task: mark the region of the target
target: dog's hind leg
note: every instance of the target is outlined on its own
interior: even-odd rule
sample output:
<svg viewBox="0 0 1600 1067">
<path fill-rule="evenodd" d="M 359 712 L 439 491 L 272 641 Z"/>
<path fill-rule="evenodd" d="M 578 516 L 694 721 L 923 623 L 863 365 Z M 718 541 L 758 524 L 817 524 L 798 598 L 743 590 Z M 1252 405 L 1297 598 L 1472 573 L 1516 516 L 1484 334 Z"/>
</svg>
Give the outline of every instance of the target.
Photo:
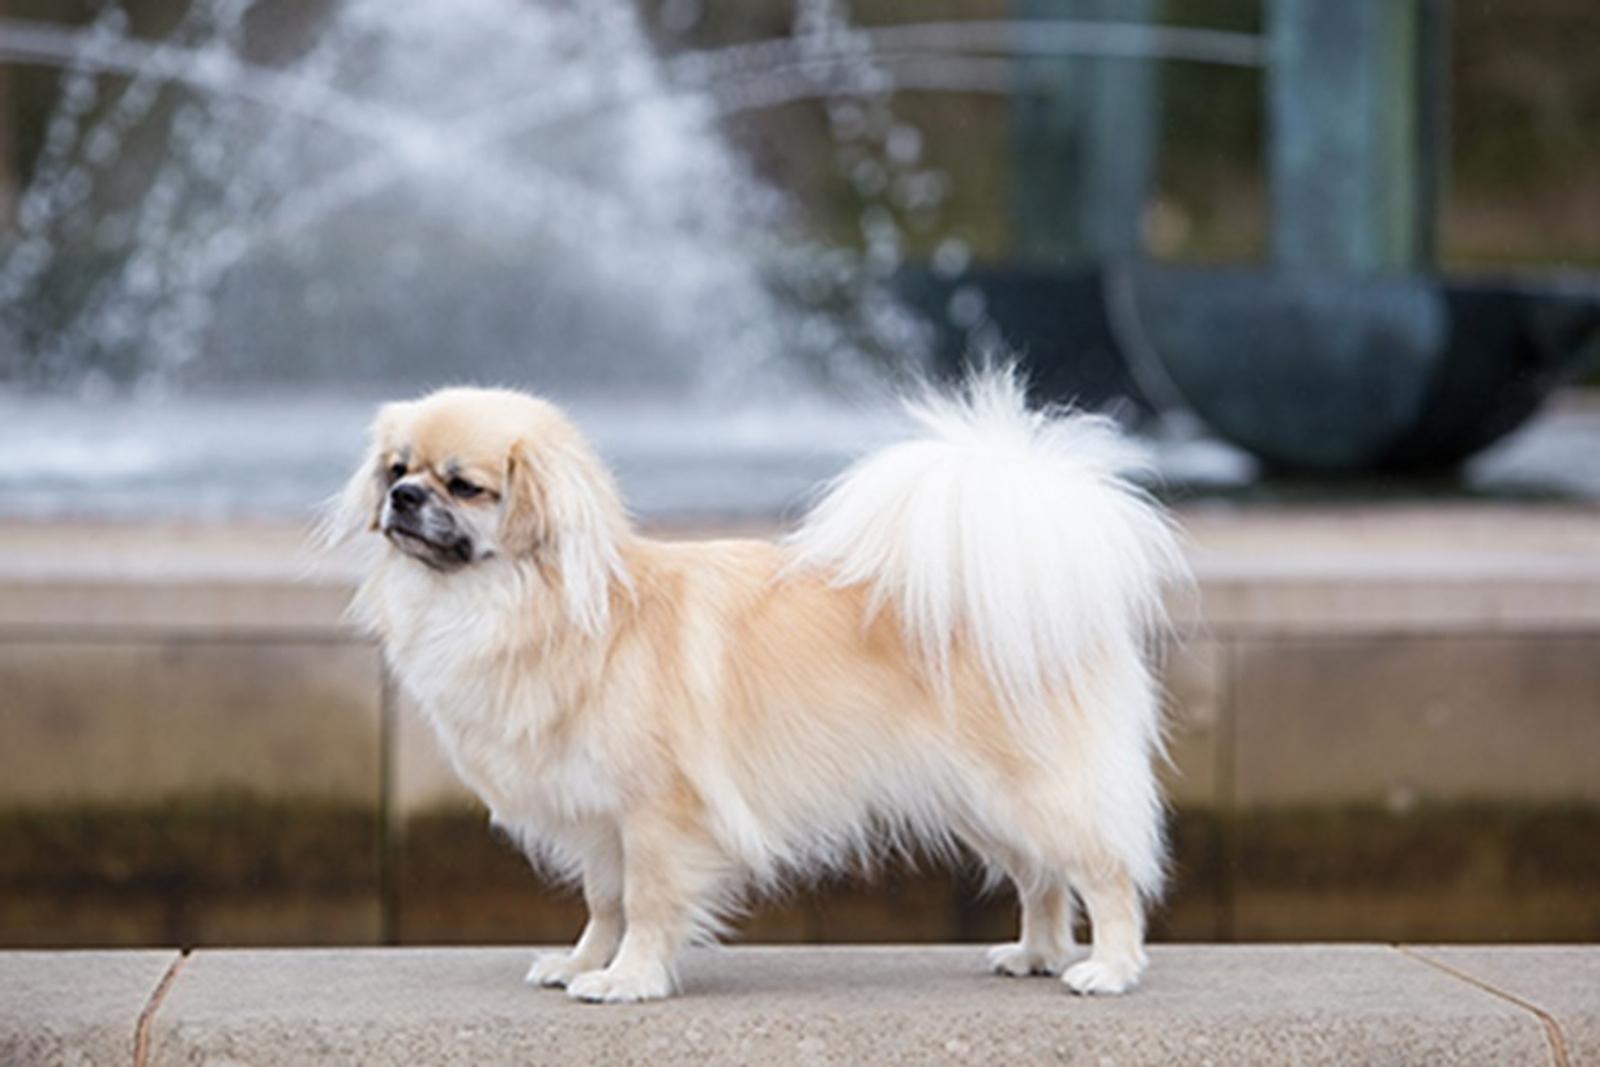
<svg viewBox="0 0 1600 1067">
<path fill-rule="evenodd" d="M 1092 926 L 1092 949 L 1089 957 L 1067 969 L 1061 977 L 1068 987 L 1079 994 L 1118 994 L 1134 988 L 1142 975 L 1148 961 L 1143 948 L 1144 916 L 1140 895 L 1125 866 L 1115 861 L 1108 865 L 1091 864 L 1081 870 L 1073 884 L 1084 900 Z"/>
<path fill-rule="evenodd" d="M 1019 941 L 993 946 L 988 953 L 988 962 L 996 973 L 1014 976 L 1035 975 L 1056 975 L 1062 973 L 1075 949 L 1073 933 L 1073 904 L 1070 890 L 1063 880 L 1013 877 L 1021 904 L 1021 928 Z"/>
<path fill-rule="evenodd" d="M 1021 926 L 1019 940 L 993 946 L 986 956 L 994 973 L 1013 976 L 1061 974 L 1074 952 L 1074 902 L 1065 878 L 1027 862 L 1017 848 L 1005 845 L 996 834 L 969 832 L 962 835 L 967 844 L 990 864 L 1003 870 L 1016 888 L 1021 911 Z"/>
<path fill-rule="evenodd" d="M 1143 902 L 1134 872 L 1142 847 L 1159 847 L 1159 829 L 1133 825 L 1144 809 L 1135 808 L 1131 819 L 1110 833 L 1077 797 L 1050 789 L 1042 781 L 990 817 L 985 836 L 1002 844 L 981 851 L 998 859 L 1017 883 L 1023 906 L 1022 937 L 1016 944 L 996 947 L 989 957 L 996 970 L 1011 974 L 1042 972 L 1059 973 L 1070 988 L 1079 993 L 1115 994 L 1135 987 L 1145 968 Z M 1089 958 L 1062 970 L 1071 951 L 1072 889 L 1083 899 L 1092 928 L 1092 948 Z M 1159 809 L 1151 807 L 1149 818 L 1159 818 Z"/>
</svg>

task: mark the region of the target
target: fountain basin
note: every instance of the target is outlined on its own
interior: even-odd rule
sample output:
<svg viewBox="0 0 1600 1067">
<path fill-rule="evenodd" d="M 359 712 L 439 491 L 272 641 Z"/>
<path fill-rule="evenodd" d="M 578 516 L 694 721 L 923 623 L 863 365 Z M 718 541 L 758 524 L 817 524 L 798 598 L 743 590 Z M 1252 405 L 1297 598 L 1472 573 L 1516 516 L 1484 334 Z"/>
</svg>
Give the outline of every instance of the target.
<svg viewBox="0 0 1600 1067">
<path fill-rule="evenodd" d="M 1410 275 L 1363 279 L 1247 270 L 1140 268 L 1118 277 L 1107 289 L 1125 307 L 1123 344 L 1143 348 L 1130 356 L 1155 360 L 1182 398 L 1213 430 L 1278 469 L 1333 474 L 1363 471 L 1425 471 L 1451 468 L 1522 424 L 1555 388 L 1573 379 L 1600 348 L 1600 281 L 1570 275 L 1539 279 L 1460 279 Z"/>
<path fill-rule="evenodd" d="M 1097 267 L 1060 268 L 999 264 L 977 265 L 952 278 L 921 268 L 906 268 L 895 278 L 895 292 L 905 303 L 923 315 L 932 326 L 932 362 L 937 373 L 950 378 L 960 374 L 973 354 L 989 343 L 1015 354 L 1027 368 L 1032 392 L 1041 399 L 1068 401 L 1090 408 L 1124 399 L 1147 411 L 1153 408 L 1134 376 L 1124 349 L 1108 316 L 1107 273 Z"/>
<path fill-rule="evenodd" d="M 1600 348 L 1600 280 L 1575 274 L 1529 279 L 1468 279 L 1410 275 L 1364 278 L 1275 273 L 1267 270 L 1163 267 L 1061 269 L 987 265 L 950 280 L 925 271 L 906 271 L 898 291 L 935 324 L 935 365 L 948 374 L 964 366 L 984 330 L 1023 361 L 1038 397 L 1098 408 L 1123 396 L 1145 410 L 1177 401 L 1192 409 L 1216 434 L 1252 452 L 1272 469 L 1340 475 L 1365 471 L 1425 471 L 1451 468 L 1521 425 L 1554 389 L 1574 379 Z"/>
</svg>

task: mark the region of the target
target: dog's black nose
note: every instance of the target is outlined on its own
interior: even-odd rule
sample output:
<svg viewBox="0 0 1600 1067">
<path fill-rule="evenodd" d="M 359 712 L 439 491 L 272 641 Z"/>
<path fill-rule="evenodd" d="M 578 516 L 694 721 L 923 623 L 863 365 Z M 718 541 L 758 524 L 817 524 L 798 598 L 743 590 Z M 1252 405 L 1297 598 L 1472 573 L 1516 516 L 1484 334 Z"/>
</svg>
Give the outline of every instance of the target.
<svg viewBox="0 0 1600 1067">
<path fill-rule="evenodd" d="M 413 483 L 403 483 L 393 487 L 390 493 L 390 498 L 393 508 L 398 512 L 406 513 L 414 511 L 426 501 L 427 495 L 424 489 Z"/>
</svg>

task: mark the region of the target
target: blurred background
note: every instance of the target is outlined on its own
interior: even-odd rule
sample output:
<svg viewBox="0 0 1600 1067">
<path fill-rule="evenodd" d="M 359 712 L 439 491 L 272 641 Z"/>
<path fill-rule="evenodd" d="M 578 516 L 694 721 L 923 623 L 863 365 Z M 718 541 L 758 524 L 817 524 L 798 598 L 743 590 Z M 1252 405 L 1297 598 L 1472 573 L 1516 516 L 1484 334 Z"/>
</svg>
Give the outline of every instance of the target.
<svg viewBox="0 0 1600 1067">
<path fill-rule="evenodd" d="M 0 946 L 546 941 L 575 935 L 581 904 L 539 882 L 454 778 L 373 646 L 342 621 L 354 572 L 303 547 L 313 511 L 353 466 L 374 403 L 448 383 L 516 384 L 565 403 L 619 474 L 639 522 L 662 536 L 773 532 L 798 511 L 810 486 L 901 429 L 894 391 L 988 358 L 1019 358 L 1038 398 L 1108 412 L 1155 456 L 1151 488 L 1179 509 L 1200 585 L 1163 660 L 1170 704 L 1174 877 L 1155 935 L 1183 940 L 1592 940 L 1600 937 L 1600 111 L 1600 8 L 1586 0 L 615 0 L 576 5 L 545 0 L 0 0 Z M 1011 936 L 1015 902 L 961 873 L 899 867 L 756 906 L 747 940 L 998 940 Z"/>
</svg>

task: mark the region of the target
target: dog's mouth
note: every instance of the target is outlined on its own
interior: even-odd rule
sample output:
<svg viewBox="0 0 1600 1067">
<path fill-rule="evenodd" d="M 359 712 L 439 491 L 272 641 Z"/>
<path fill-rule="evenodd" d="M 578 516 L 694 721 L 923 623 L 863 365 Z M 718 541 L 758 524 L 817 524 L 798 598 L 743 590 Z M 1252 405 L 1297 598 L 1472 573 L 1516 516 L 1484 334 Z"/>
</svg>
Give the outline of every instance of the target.
<svg viewBox="0 0 1600 1067">
<path fill-rule="evenodd" d="M 438 570 L 453 570 L 472 561 L 472 541 L 465 536 L 444 540 L 436 540 L 414 529 L 391 522 L 384 527 L 383 532 L 386 538 L 401 551 Z"/>
</svg>

